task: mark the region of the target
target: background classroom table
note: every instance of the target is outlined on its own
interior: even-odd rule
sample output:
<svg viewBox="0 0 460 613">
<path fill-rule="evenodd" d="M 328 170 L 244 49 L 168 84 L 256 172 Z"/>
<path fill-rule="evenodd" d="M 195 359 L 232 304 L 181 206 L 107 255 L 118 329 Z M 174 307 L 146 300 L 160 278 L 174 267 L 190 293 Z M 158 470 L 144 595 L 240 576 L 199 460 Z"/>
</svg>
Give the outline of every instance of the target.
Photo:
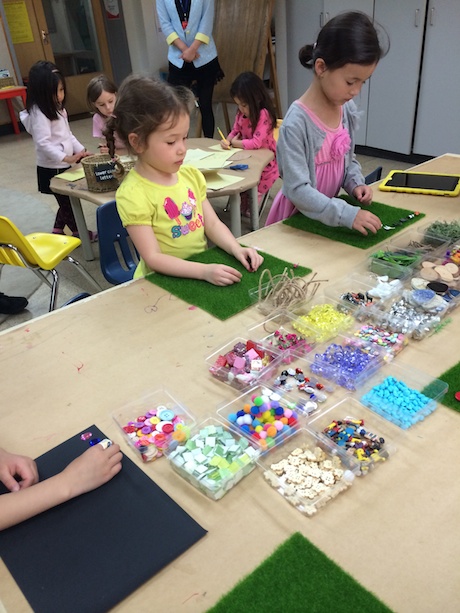
<svg viewBox="0 0 460 613">
<path fill-rule="evenodd" d="M 194 309 L 143 278 L 111 289 L 0 334 L 2 393 L 0 413 L 1 443 L 6 449 L 36 457 L 94 423 L 121 445 L 124 453 L 135 461 L 148 475 L 206 529 L 209 534 L 113 609 L 119 611 L 151 610 L 190 613 L 204 612 L 294 532 L 299 531 L 397 613 L 458 613 L 460 583 L 460 540 L 458 516 L 460 496 L 459 461 L 460 413 L 441 406 L 423 422 L 402 433 L 396 454 L 384 465 L 360 480 L 311 518 L 304 517 L 265 482 L 258 468 L 218 502 L 211 501 L 173 472 L 165 458 L 143 465 L 124 441 L 110 414 L 128 401 L 164 386 L 199 419 L 215 413 L 218 404 L 237 395 L 208 374 L 204 358 L 234 337 L 245 334 L 247 327 L 265 319 L 255 306 L 223 322 L 199 309 Z M 310 267 L 331 282 L 363 265 L 368 252 L 288 227 L 280 223 L 244 236 L 244 242 L 292 262 Z M 451 324 L 421 342 L 412 341 L 396 359 L 399 363 L 415 367 L 436 377 L 459 361 L 460 312 L 453 312 Z M 459 218 L 459 198 L 385 193 L 376 190 L 375 198 L 388 204 L 423 211 L 427 216 L 424 221 Z M 8 612 L 20 613 L 31 610 L 4 565 L 0 563 L 0 601 Z M 446 155 L 418 166 L 422 170 L 460 174 L 460 156 Z M 284 570 L 283 581 L 289 581 L 289 569 Z"/>
<path fill-rule="evenodd" d="M 250 189 L 252 193 L 252 226 L 255 231 L 259 226 L 257 194 L 257 186 L 262 172 L 265 167 L 273 158 L 273 153 L 267 149 L 244 151 L 240 149 L 235 149 L 235 164 L 243 163 L 249 165 L 247 170 L 237 170 L 223 169 L 218 172 L 222 174 L 242 178 L 238 182 L 218 190 L 208 190 L 208 198 L 229 196 L 230 218 L 231 232 L 237 237 L 241 236 L 241 220 L 240 193 Z M 94 260 L 94 256 L 82 207 L 81 200 L 85 200 L 98 206 L 115 198 L 115 191 L 97 192 L 88 190 L 86 178 L 82 178 L 75 181 L 67 181 L 54 176 L 50 184 L 52 191 L 69 196 L 82 243 L 83 254 L 87 261 Z M 187 142 L 187 148 L 209 150 L 211 146 L 220 145 L 220 141 L 206 138 L 189 138 Z M 80 170 L 82 164 L 78 164 L 69 172 L 76 172 Z"/>
</svg>

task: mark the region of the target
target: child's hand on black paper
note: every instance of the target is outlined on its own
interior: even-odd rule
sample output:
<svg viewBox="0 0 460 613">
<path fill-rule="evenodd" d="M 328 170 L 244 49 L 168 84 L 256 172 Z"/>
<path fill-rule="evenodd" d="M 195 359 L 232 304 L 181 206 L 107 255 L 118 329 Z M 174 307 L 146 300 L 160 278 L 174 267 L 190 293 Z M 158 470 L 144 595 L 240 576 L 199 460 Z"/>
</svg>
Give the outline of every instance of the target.
<svg viewBox="0 0 460 613">
<path fill-rule="evenodd" d="M 14 492 L 37 483 L 38 479 L 38 472 L 36 464 L 34 460 L 28 457 L 10 453 L 0 448 L 0 480 L 9 491 Z"/>
<path fill-rule="evenodd" d="M 105 450 L 101 445 L 97 444 L 87 450 L 67 466 L 62 473 L 63 478 L 69 486 L 71 498 L 95 489 L 112 479 L 122 469 L 122 454 L 118 444 L 113 444 Z"/>
</svg>

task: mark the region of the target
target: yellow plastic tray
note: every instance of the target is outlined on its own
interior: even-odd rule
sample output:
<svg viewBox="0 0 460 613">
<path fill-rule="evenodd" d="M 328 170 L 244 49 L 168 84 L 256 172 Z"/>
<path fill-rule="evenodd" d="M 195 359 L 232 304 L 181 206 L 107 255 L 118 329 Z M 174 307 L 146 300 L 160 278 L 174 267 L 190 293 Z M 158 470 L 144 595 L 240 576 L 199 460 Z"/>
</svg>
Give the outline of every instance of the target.
<svg viewBox="0 0 460 613">
<path fill-rule="evenodd" d="M 378 187 L 382 191 L 389 191 L 420 194 L 436 195 L 455 196 L 460 195 L 460 175 L 437 173 L 431 173 L 410 171 L 392 170 Z"/>
</svg>

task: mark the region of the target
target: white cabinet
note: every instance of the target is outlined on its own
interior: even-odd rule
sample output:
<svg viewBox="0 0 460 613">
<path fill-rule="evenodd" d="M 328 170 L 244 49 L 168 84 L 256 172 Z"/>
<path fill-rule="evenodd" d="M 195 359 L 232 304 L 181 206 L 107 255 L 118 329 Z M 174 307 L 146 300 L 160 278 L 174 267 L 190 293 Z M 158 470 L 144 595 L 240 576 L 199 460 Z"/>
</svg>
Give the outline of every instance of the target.
<svg viewBox="0 0 460 613">
<path fill-rule="evenodd" d="M 411 154 L 423 41 L 426 4 L 425 0 L 375 0 L 374 20 L 385 28 L 390 40 L 390 49 L 387 55 L 382 58 L 370 80 L 366 135 L 365 146 L 407 154 Z"/>
<path fill-rule="evenodd" d="M 460 44 L 460 0 L 430 0 L 428 8 L 424 55 L 421 74 L 420 91 L 415 130 L 413 152 L 418 154 L 436 156 L 447 152 L 460 153 Z"/>
</svg>

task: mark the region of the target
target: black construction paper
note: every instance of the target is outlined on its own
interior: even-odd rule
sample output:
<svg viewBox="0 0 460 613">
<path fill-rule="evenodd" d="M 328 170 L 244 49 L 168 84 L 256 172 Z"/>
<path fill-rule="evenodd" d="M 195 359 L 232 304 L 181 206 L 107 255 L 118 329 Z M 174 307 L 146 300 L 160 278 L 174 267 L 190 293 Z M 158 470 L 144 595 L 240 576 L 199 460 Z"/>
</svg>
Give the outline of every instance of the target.
<svg viewBox="0 0 460 613">
<path fill-rule="evenodd" d="M 203 537 L 207 532 L 125 455 L 121 472 L 100 488 L 67 502 L 0 533 L 0 555 L 35 613 L 102 613 L 114 606 Z M 81 441 L 81 434 L 88 431 L 100 439 L 108 438 L 93 424 L 73 437 L 36 459 L 41 481 L 56 474 L 88 448 L 88 441 Z M 6 491 L 0 483 L 2 495 Z"/>
</svg>

